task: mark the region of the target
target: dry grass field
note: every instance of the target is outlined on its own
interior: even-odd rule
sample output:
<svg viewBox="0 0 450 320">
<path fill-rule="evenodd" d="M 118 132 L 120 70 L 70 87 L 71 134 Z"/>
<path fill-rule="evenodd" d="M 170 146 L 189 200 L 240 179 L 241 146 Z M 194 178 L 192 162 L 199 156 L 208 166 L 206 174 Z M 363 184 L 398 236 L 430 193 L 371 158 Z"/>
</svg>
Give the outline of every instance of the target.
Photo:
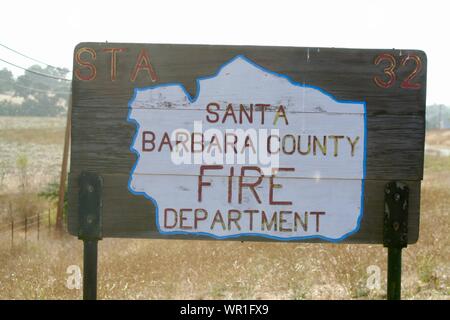
<svg viewBox="0 0 450 320">
<path fill-rule="evenodd" d="M 106 299 L 306 299 L 385 299 L 386 269 L 386 250 L 380 245 L 349 245 L 286 243 L 244 243 L 238 242 L 105 239 L 99 244 L 99 298 Z M 12 215 L 16 218 L 47 211 L 51 204 L 35 195 L 58 176 L 64 130 L 64 119 L 26 118 L 0 118 L 0 225 L 6 225 Z M 403 279 L 403 299 L 450 299 L 450 157 L 427 156 L 422 194 L 420 241 L 404 250 Z M 81 289 L 70 289 L 66 286 L 68 277 L 67 268 L 72 265 L 82 267 L 82 242 L 71 236 L 56 238 L 48 227 L 43 226 L 38 241 L 35 228 L 28 232 L 28 240 L 24 241 L 24 231 L 17 231 L 12 249 L 9 230 L 0 231 L 0 299 L 81 299 Z M 370 275 L 367 268 L 381 269 L 380 288 L 366 287 Z M 440 137 L 440 132 L 433 132 L 433 141 L 450 141 Z"/>
<path fill-rule="evenodd" d="M 450 148 L 450 129 L 446 129 L 438 130 L 440 129 L 435 129 L 427 132 L 426 139 L 426 143 L 429 145 L 435 146 L 439 146 L 445 148 Z"/>
</svg>

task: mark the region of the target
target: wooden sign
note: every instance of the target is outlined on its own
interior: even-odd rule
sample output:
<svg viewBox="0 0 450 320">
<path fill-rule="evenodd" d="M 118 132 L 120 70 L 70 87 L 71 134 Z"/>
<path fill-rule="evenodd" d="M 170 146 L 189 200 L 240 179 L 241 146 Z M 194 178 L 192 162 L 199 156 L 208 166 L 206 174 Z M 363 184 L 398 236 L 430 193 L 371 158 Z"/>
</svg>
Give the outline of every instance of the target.
<svg viewBox="0 0 450 320">
<path fill-rule="evenodd" d="M 184 239 L 217 239 L 383 243 L 384 185 L 390 181 L 403 181 L 410 189 L 409 203 L 408 240 L 412 244 L 418 239 L 420 187 L 423 171 L 425 93 L 426 83 L 426 55 L 418 50 L 373 50 L 273 47 L 89 43 L 82 43 L 75 48 L 73 90 L 71 166 L 69 181 L 69 205 L 68 228 L 71 234 L 78 235 L 78 178 L 82 171 L 96 172 L 103 178 L 101 232 L 104 237 L 130 237 Z"/>
</svg>

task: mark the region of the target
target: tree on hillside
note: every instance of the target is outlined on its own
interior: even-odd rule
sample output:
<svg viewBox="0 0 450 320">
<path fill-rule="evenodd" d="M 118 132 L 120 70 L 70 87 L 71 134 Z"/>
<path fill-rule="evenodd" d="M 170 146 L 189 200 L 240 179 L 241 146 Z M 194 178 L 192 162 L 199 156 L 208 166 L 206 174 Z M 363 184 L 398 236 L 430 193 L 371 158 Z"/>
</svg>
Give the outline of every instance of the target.
<svg viewBox="0 0 450 320">
<path fill-rule="evenodd" d="M 433 105 L 427 106 L 426 113 L 426 129 L 441 129 L 450 128 L 450 107 L 443 105 Z"/>
<path fill-rule="evenodd" d="M 49 66 L 43 68 L 38 65 L 34 65 L 27 69 L 32 72 L 26 72 L 17 78 L 15 92 L 17 96 L 26 97 L 30 95 L 34 95 L 40 91 L 46 91 L 53 94 L 58 98 L 67 99 L 70 88 L 70 82 L 43 76 L 33 73 L 34 72 L 60 78 L 65 78 L 69 72 L 69 70 L 65 68 L 56 68 Z"/>
<path fill-rule="evenodd" d="M 70 71 L 65 68 L 56 68 L 49 66 L 43 68 L 38 65 L 33 65 L 22 75 L 18 77 L 14 85 L 14 95 L 25 98 L 19 111 L 24 115 L 43 116 L 56 116 L 64 113 L 70 93 L 70 82 L 55 78 L 65 78 Z M 55 77 L 53 78 L 39 75 L 43 74 Z"/>
<path fill-rule="evenodd" d="M 0 93 L 2 93 L 9 92 L 13 90 L 14 82 L 14 80 L 12 72 L 5 68 L 4 67 L 1 71 L 0 69 Z"/>
</svg>

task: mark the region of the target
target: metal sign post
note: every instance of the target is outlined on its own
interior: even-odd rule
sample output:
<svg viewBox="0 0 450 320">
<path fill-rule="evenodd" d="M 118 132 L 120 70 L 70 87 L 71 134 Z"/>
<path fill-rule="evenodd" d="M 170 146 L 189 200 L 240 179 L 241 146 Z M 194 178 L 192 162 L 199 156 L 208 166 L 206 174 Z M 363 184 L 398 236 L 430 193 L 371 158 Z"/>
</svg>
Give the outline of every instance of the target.
<svg viewBox="0 0 450 320">
<path fill-rule="evenodd" d="M 79 230 L 78 235 L 79 239 L 83 240 L 84 245 L 83 270 L 83 300 L 95 300 L 97 296 L 97 262 L 98 240 L 102 240 L 101 229 L 101 216 L 102 203 L 101 196 L 103 183 L 101 177 L 94 173 L 86 172 L 82 172 L 79 177 Z"/>
<path fill-rule="evenodd" d="M 401 279 L 402 257 L 402 249 L 407 246 L 408 236 L 408 205 L 409 189 L 404 183 L 396 182 L 391 182 L 386 185 L 385 194 L 384 232 L 384 236 L 383 240 L 384 246 L 388 248 L 388 260 L 387 283 L 387 300 L 400 300 L 401 296 Z"/>
</svg>

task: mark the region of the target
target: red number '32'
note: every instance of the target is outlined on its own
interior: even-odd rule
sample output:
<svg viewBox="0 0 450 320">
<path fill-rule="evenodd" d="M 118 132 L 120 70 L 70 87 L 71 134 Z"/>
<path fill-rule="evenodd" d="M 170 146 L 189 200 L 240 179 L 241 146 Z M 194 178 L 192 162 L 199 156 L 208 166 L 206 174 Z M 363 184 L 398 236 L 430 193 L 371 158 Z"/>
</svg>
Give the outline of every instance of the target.
<svg viewBox="0 0 450 320">
<path fill-rule="evenodd" d="M 376 85 L 382 88 L 386 89 L 391 87 L 395 84 L 397 77 L 395 71 L 397 64 L 396 60 L 392 54 L 384 53 L 377 56 L 374 61 L 374 65 L 378 65 L 382 63 L 386 65 L 384 69 L 384 77 L 375 76 L 373 79 Z M 411 89 L 416 90 L 421 88 L 421 83 L 413 83 L 412 81 L 419 74 L 422 69 L 422 62 L 420 58 L 416 55 L 411 55 L 407 54 L 409 55 L 403 57 L 400 64 L 404 68 L 411 60 L 411 63 L 415 63 L 415 67 L 413 71 L 402 81 L 400 87 L 404 89 Z"/>
</svg>

